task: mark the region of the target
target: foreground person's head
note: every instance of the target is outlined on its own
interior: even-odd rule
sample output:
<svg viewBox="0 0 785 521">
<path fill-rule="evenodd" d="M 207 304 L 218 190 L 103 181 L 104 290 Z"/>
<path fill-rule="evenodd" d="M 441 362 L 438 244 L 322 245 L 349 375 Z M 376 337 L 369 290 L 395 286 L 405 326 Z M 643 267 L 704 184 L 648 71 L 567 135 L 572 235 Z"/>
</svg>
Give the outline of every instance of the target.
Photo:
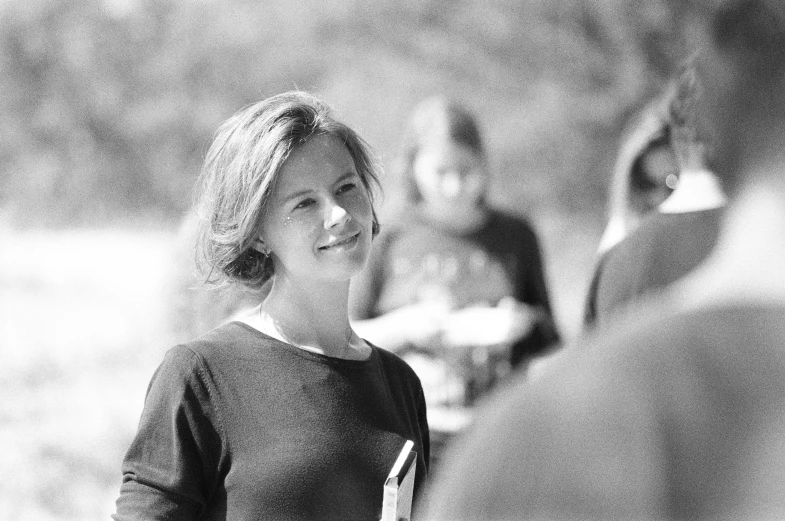
<svg viewBox="0 0 785 521">
<path fill-rule="evenodd" d="M 697 0 L 685 2 L 677 8 L 688 10 L 684 15 L 687 40 L 697 49 L 696 65 L 701 79 L 702 91 L 697 107 L 697 129 L 711 145 L 710 168 L 723 178 L 724 184 L 732 194 L 743 185 L 761 182 L 782 185 L 785 177 L 781 167 L 785 162 L 785 3 L 780 0 Z"/>
</svg>

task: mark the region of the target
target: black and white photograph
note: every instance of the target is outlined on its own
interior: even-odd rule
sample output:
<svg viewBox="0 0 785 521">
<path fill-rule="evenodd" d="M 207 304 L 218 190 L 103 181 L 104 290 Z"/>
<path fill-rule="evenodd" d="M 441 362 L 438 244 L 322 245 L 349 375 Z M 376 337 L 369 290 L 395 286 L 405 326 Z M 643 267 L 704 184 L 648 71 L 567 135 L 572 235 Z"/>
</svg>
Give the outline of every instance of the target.
<svg viewBox="0 0 785 521">
<path fill-rule="evenodd" d="M 767 520 L 785 518 L 785 1 L 761 0 L 0 0 L 0 441 L 0 521 L 246 521 Z"/>
</svg>

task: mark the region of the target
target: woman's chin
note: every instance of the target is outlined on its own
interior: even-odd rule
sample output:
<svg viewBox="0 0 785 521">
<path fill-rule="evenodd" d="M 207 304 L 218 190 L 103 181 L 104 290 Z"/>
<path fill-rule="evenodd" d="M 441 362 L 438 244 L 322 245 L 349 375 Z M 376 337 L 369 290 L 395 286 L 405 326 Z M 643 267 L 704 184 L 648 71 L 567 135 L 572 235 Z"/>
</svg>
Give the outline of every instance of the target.
<svg viewBox="0 0 785 521">
<path fill-rule="evenodd" d="M 360 273 L 364 268 L 368 260 L 371 246 L 361 241 L 350 248 L 343 249 L 336 251 L 323 252 L 322 259 L 325 265 L 324 270 L 325 274 L 329 274 L 328 277 L 338 279 L 348 279 Z"/>
</svg>

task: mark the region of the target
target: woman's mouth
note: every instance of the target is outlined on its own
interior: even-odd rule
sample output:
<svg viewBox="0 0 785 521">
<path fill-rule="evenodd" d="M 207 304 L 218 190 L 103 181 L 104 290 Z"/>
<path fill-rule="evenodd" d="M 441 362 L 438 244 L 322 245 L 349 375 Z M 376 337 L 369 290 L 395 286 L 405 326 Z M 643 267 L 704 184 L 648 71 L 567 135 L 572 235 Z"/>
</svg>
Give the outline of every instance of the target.
<svg viewBox="0 0 785 521">
<path fill-rule="evenodd" d="M 348 249 L 352 247 L 357 243 L 358 239 L 360 233 L 358 232 L 343 239 L 337 240 L 319 248 L 319 250 L 326 251 Z"/>
</svg>

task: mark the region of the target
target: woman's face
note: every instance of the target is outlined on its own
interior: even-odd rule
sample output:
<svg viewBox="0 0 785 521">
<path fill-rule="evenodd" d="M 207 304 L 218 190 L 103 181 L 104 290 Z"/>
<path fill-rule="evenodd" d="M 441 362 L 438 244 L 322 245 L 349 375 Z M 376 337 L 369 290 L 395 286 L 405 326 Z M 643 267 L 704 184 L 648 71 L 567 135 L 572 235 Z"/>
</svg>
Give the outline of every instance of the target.
<svg viewBox="0 0 785 521">
<path fill-rule="evenodd" d="M 361 180 L 349 151 L 340 141 L 330 135 L 320 135 L 312 138 L 292 153 L 282 166 L 268 202 L 258 235 L 265 244 L 255 246 L 258 250 L 268 249 L 274 264 L 275 277 L 289 277 L 297 279 L 347 280 L 362 269 L 369 254 L 372 237 L 372 207 L 369 195 Z"/>
<path fill-rule="evenodd" d="M 474 208 L 479 204 L 486 192 L 488 180 L 486 166 L 482 158 L 466 147 L 447 140 L 442 140 L 421 148 L 414 160 L 413 169 L 414 180 L 426 205 L 438 211 L 450 212 L 467 207 Z"/>
</svg>

